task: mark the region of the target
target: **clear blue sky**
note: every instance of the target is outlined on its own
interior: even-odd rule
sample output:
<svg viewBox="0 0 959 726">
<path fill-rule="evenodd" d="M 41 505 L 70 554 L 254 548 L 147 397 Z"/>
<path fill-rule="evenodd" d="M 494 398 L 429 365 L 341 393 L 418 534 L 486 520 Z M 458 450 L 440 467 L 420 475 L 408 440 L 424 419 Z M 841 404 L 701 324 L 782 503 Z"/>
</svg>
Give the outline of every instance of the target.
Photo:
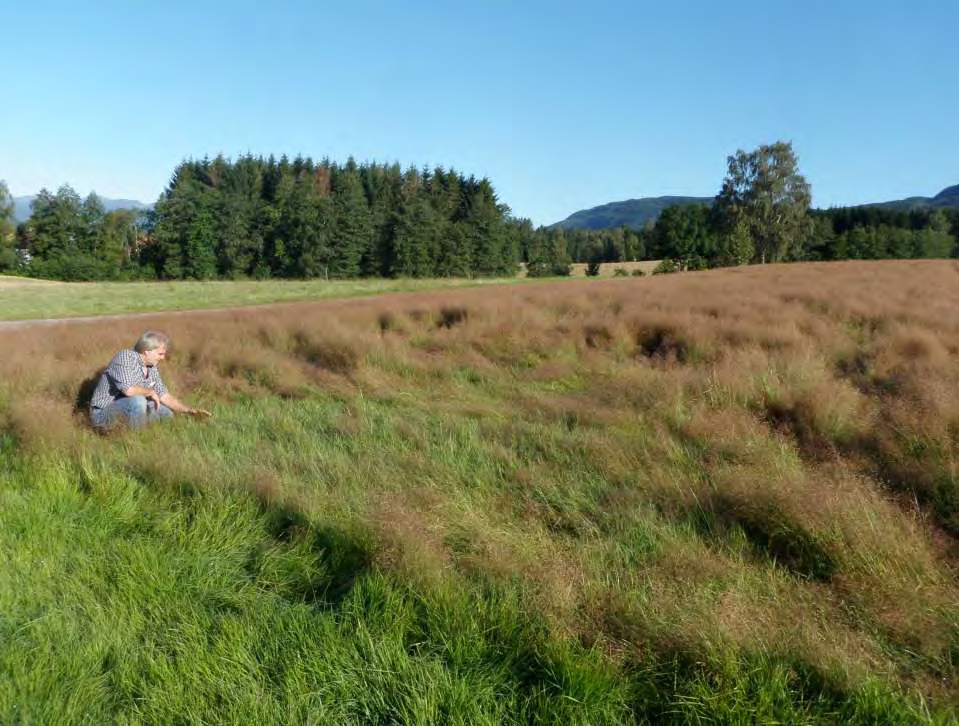
<svg viewBox="0 0 959 726">
<path fill-rule="evenodd" d="M 780 139 L 792 141 L 819 207 L 933 194 L 959 181 L 959 75 L 959 3 L 954 0 L 702 1 L 696 2 L 489 0 L 483 2 L 372 0 L 361 2 L 207 0 L 148 2 L 33 2 L 10 2 L 0 16 L 0 174 L 16 197 L 70 183 L 78 192 L 155 202 L 179 160 L 209 155 L 282 154 L 451 167 L 464 174 L 489 177 L 514 214 L 548 225 L 584 208 L 624 199 L 670 194 L 710 196 L 718 192 L 729 154 Z"/>
</svg>

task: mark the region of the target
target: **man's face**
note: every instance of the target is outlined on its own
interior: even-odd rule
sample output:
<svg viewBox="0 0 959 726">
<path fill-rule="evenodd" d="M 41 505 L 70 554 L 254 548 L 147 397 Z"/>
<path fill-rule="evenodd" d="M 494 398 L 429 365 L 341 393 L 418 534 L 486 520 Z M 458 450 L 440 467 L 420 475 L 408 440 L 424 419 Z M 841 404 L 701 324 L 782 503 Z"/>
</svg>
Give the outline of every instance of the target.
<svg viewBox="0 0 959 726">
<path fill-rule="evenodd" d="M 157 348 L 149 351 L 146 351 L 141 354 L 144 364 L 149 367 L 155 366 L 166 357 L 166 346 L 161 346 Z"/>
</svg>

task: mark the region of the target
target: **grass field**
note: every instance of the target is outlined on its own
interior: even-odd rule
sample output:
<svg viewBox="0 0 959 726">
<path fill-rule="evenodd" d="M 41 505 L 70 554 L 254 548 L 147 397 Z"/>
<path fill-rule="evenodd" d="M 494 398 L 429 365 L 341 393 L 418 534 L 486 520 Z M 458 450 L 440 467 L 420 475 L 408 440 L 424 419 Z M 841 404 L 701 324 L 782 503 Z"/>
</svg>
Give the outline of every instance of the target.
<svg viewBox="0 0 959 726">
<path fill-rule="evenodd" d="M 399 279 L 275 281 L 204 281 L 67 283 L 0 275 L 0 321 L 67 318 L 114 314 L 132 314 L 168 311 L 225 308 L 287 302 L 372 296 L 393 292 L 413 292 L 425 290 L 507 284 L 511 282 L 542 282 L 542 280 L 526 280 L 522 270 L 518 278 L 496 279 Z M 649 275 L 659 261 L 603 263 L 599 277 L 613 277 L 619 269 L 631 274 L 637 270 Z M 586 264 L 574 264 L 572 268 L 572 278 L 585 278 Z"/>
<path fill-rule="evenodd" d="M 0 534 L 0 723 L 954 723 L 959 700 L 959 365 L 959 266 L 953 261 L 766 266 L 667 276 L 439 291 L 157 319 L 176 347 L 162 370 L 171 389 L 215 416 L 99 438 L 71 410 L 81 384 L 142 330 L 137 320 L 67 324 L 0 332 Z"/>
<path fill-rule="evenodd" d="M 0 276 L 0 321 L 57 318 L 180 310 L 222 308 L 280 302 L 330 299 L 377 295 L 390 292 L 418 291 L 437 288 L 477 286 L 504 283 L 508 280 L 464 279 L 396 280 L 380 279 L 358 280 L 259 281 L 129 282 L 64 283 Z"/>
</svg>

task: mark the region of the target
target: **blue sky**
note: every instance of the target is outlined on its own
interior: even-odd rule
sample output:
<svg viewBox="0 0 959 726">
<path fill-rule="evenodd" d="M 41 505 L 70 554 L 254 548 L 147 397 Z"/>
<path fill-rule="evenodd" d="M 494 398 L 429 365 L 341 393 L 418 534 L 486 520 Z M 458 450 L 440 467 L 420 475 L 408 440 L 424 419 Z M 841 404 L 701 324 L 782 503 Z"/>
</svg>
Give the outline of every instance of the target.
<svg viewBox="0 0 959 726">
<path fill-rule="evenodd" d="M 670 194 L 711 196 L 718 192 L 730 153 L 778 140 L 792 141 L 817 206 L 845 205 L 935 193 L 959 181 L 959 148 L 954 127 L 959 114 L 959 4 L 953 0 L 701 1 L 694 2 L 489 0 L 482 2 L 372 0 L 355 3 L 223 0 L 76 3 L 35 0 L 6 7 L 0 16 L 0 174 L 16 197 L 70 183 L 78 192 L 155 202 L 179 160 L 190 157 L 269 153 L 447 167 L 491 179 L 502 201 L 537 224 L 551 224 L 580 209 L 623 199 Z"/>
</svg>

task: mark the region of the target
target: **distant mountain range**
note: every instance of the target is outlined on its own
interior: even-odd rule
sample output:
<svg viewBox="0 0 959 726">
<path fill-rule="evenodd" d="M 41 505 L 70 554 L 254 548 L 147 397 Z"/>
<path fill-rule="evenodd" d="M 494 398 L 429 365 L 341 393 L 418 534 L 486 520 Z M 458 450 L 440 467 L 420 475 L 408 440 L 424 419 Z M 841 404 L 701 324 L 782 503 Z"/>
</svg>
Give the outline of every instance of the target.
<svg viewBox="0 0 959 726">
<path fill-rule="evenodd" d="M 37 195 L 14 197 L 14 220 L 17 224 L 28 219 L 32 214 L 31 205 L 36 196 Z M 148 209 L 151 205 L 134 200 L 122 199 L 113 199 L 100 197 L 100 200 L 107 212 L 119 209 Z"/>
<path fill-rule="evenodd" d="M 579 211 L 551 226 L 567 229 L 599 229 L 616 228 L 624 225 L 633 229 L 641 229 L 647 221 L 655 222 L 664 209 L 670 206 L 689 204 L 711 204 L 714 197 L 666 196 L 627 200 L 609 203 L 589 209 Z"/>
<path fill-rule="evenodd" d="M 865 206 L 876 206 L 901 211 L 909 211 L 913 209 L 924 207 L 941 208 L 959 208 L 959 184 L 947 188 L 938 193 L 935 197 L 911 197 L 906 199 L 875 204 Z"/>
<path fill-rule="evenodd" d="M 567 229 L 605 229 L 625 226 L 634 229 L 641 229 L 647 221 L 655 222 L 663 210 L 669 206 L 687 204 L 712 204 L 714 197 L 663 196 L 636 199 L 614 202 L 576 212 L 565 219 L 550 226 Z M 959 208 L 959 184 L 942 190 L 934 197 L 911 197 L 906 199 L 863 205 L 859 206 L 877 206 L 894 210 L 905 211 L 923 207 L 940 208 Z"/>
</svg>

